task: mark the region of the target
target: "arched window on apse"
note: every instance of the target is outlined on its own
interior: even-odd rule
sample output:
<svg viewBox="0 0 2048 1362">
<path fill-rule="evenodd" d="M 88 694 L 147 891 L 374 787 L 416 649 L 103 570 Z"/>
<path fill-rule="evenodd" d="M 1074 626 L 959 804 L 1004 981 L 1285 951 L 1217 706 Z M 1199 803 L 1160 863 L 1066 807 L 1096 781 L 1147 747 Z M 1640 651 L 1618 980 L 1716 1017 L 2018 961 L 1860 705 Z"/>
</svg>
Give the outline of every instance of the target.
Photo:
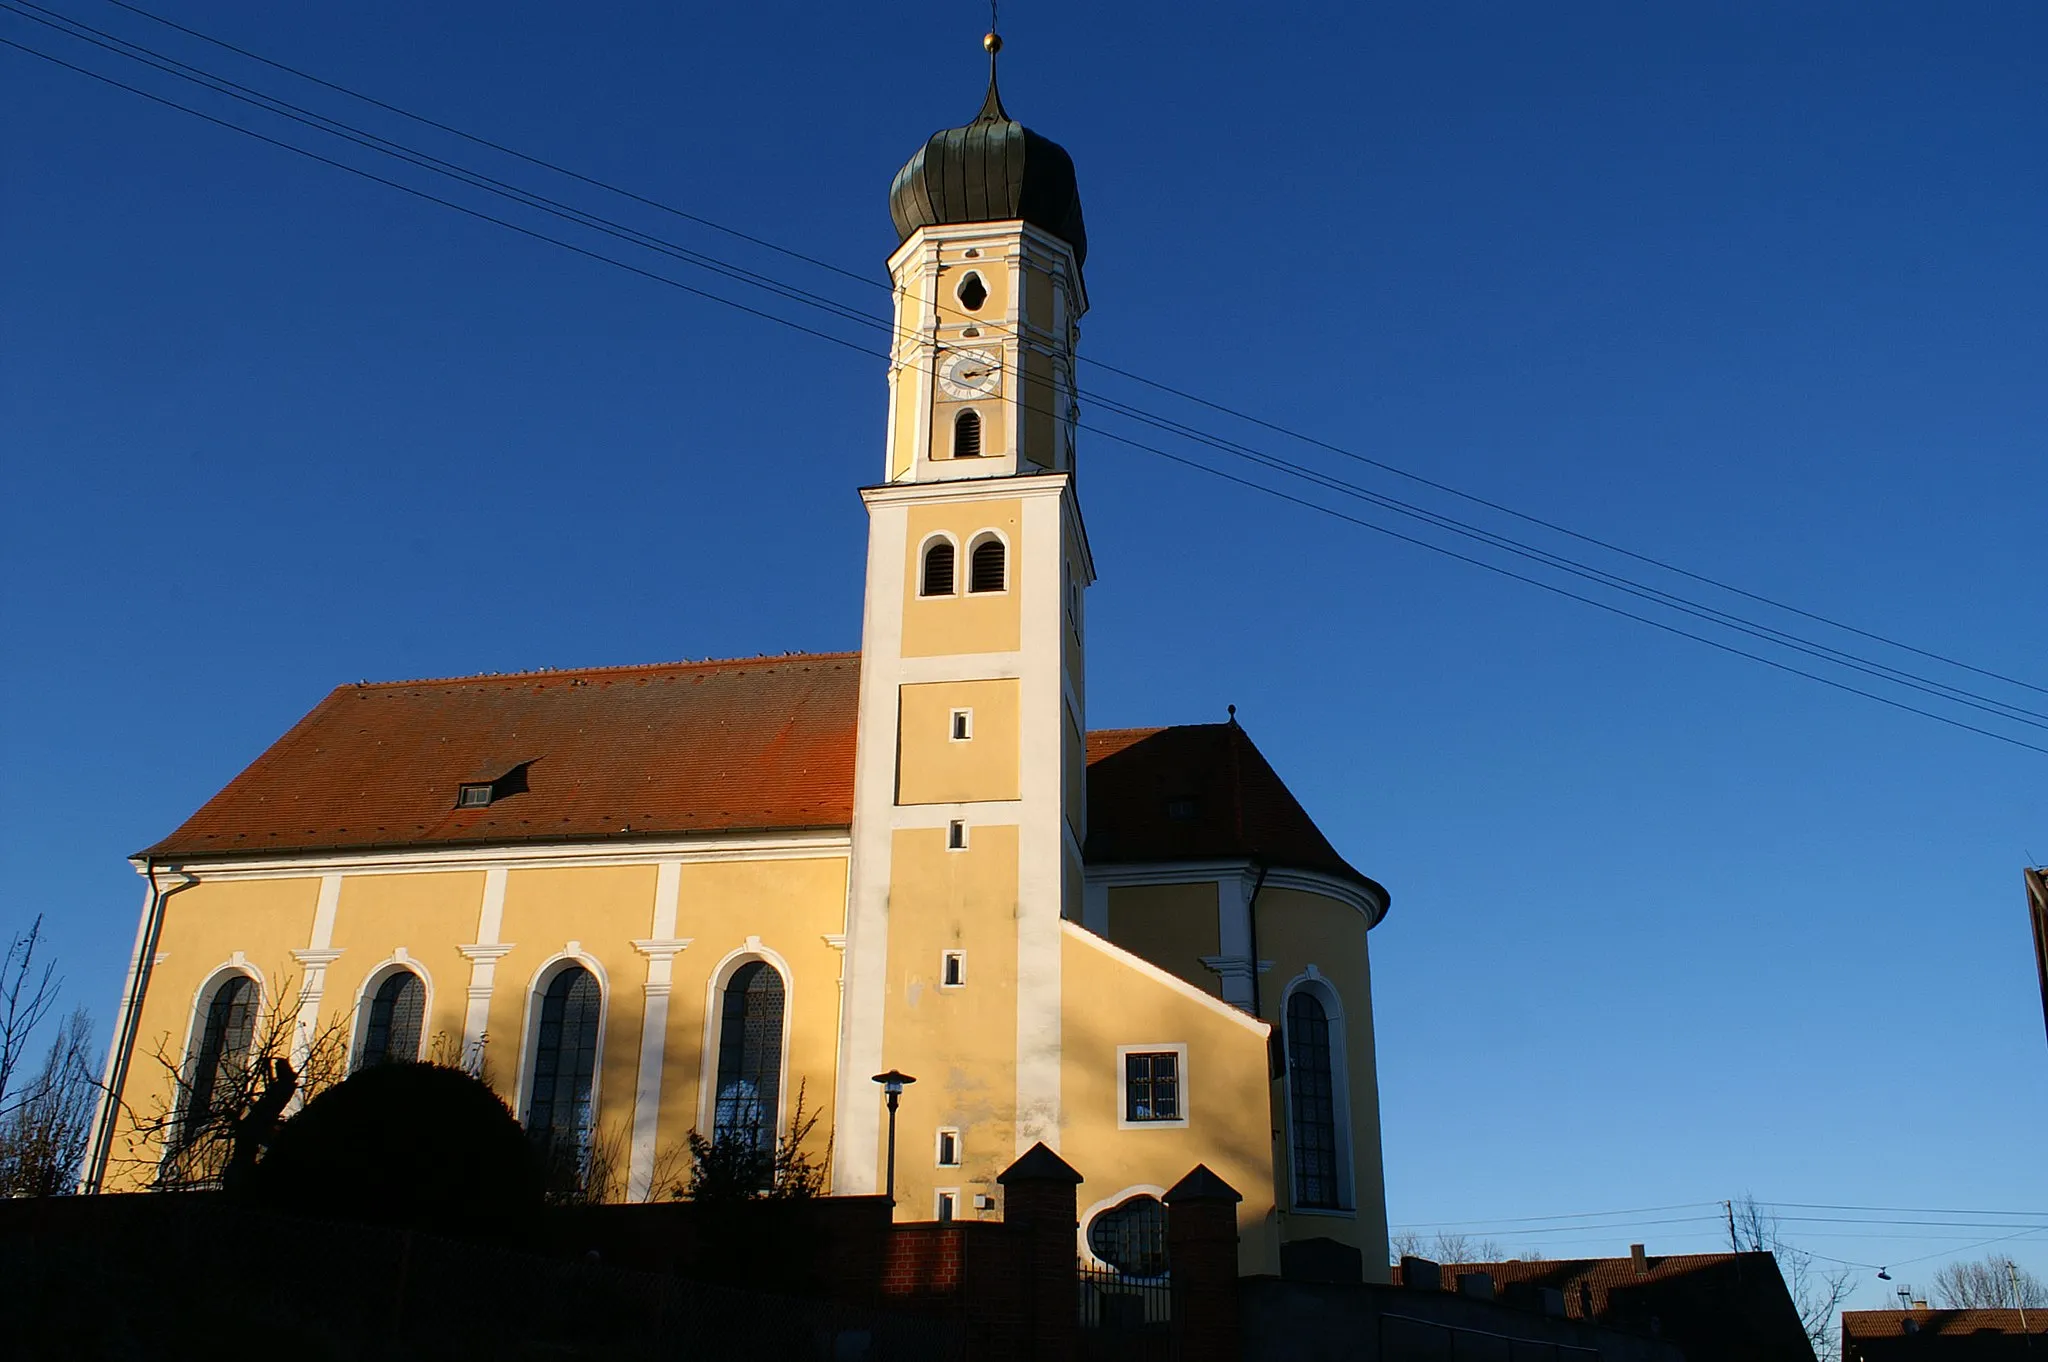
<svg viewBox="0 0 2048 1362">
<path fill-rule="evenodd" d="M 409 1063 L 419 1061 L 424 1014 L 425 988 L 423 980 L 410 970 L 398 969 L 381 982 L 371 1002 L 358 1068 L 393 1062 Z"/>
<path fill-rule="evenodd" d="M 980 415 L 971 408 L 958 413 L 954 421 L 953 458 L 979 458 L 982 453 L 982 425 Z"/>
<path fill-rule="evenodd" d="M 1005 546 L 1001 540 L 992 536 L 975 545 L 970 555 L 970 593 L 1002 592 L 1006 585 L 1006 559 Z"/>
<path fill-rule="evenodd" d="M 727 981 L 722 995 L 713 1140 L 739 1139 L 764 1152 L 773 1148 L 778 1132 L 785 988 L 781 975 L 765 961 L 753 960 L 741 965 Z"/>
<path fill-rule="evenodd" d="M 526 1125 L 530 1135 L 543 1146 L 563 1141 L 569 1148 L 582 1149 L 595 1124 L 592 1103 L 602 997 L 600 987 L 592 972 L 576 964 L 563 968 L 550 980 L 543 995 L 534 1046 Z"/>
<path fill-rule="evenodd" d="M 955 546 L 948 540 L 941 539 L 933 542 L 926 549 L 922 566 L 920 596 L 949 596 L 954 594 L 955 558 Z"/>
<path fill-rule="evenodd" d="M 1290 1107 L 1295 1204 L 1302 1207 L 1337 1208 L 1341 1202 L 1330 1021 L 1320 1000 L 1305 988 L 1291 994 L 1287 1004 L 1288 1083 Z"/>
<path fill-rule="evenodd" d="M 184 1095 L 176 1144 L 181 1151 L 206 1132 L 217 1102 L 225 1098 L 237 1072 L 247 1063 L 253 1043 L 258 990 L 254 980 L 246 974 L 234 973 L 221 980 L 208 1000 Z"/>
</svg>

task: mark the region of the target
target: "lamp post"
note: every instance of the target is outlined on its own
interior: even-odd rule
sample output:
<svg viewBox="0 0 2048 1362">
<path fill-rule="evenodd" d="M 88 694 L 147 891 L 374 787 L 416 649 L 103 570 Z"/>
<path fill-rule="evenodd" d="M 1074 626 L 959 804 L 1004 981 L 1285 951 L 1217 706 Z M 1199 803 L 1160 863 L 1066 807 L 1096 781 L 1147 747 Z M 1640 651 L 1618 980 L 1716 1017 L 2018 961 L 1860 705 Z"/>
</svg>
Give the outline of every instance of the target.
<svg viewBox="0 0 2048 1362">
<path fill-rule="evenodd" d="M 887 1098 L 889 1118 L 886 1191 L 893 1209 L 895 1203 L 896 1132 L 899 1098 L 904 1088 L 917 1080 L 892 1068 L 884 1073 L 873 1076 L 872 1081 L 882 1085 Z"/>
</svg>

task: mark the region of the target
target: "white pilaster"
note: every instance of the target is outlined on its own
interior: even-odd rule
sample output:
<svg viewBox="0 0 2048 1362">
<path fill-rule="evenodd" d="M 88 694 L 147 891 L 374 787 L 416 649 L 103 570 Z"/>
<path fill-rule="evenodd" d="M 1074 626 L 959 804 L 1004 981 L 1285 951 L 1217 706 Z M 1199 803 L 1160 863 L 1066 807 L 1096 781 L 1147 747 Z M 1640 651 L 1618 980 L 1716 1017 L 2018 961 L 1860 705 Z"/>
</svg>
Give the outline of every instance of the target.
<svg viewBox="0 0 2048 1362">
<path fill-rule="evenodd" d="M 462 954 L 472 962 L 472 974 L 468 990 L 463 1033 L 463 1064 L 480 1072 L 488 1034 L 489 1008 L 494 986 L 496 962 L 514 947 L 499 940 L 508 871 L 500 866 L 486 869 L 476 942 L 458 947 Z"/>
<path fill-rule="evenodd" d="M 658 1133 L 658 1120 L 674 956 L 691 945 L 689 939 L 676 939 L 681 862 L 666 859 L 658 864 L 650 939 L 633 941 L 634 948 L 648 958 L 643 1020 L 628 1170 L 628 1200 L 645 1201 L 651 1198 Z"/>
<path fill-rule="evenodd" d="M 291 1058 L 294 1069 L 304 1074 L 318 1025 L 320 1005 L 324 995 L 325 970 L 342 952 L 331 947 L 343 876 L 335 871 L 321 877 L 308 948 L 290 952 L 301 968 Z M 296 1095 L 292 1105 L 295 1111 L 300 1103 Z"/>
</svg>

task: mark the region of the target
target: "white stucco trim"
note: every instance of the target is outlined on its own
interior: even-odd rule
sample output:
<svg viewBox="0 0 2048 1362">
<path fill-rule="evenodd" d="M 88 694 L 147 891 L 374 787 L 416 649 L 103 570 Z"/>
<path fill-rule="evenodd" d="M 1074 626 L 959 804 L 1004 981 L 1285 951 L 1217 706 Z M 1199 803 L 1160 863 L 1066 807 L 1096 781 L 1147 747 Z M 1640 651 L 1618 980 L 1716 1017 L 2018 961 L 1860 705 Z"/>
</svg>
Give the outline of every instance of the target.
<svg viewBox="0 0 2048 1362">
<path fill-rule="evenodd" d="M 1060 927 L 1069 938 L 1079 941 L 1130 969 L 1262 1037 L 1269 1035 L 1272 1029 L 1269 1023 L 1252 1016 L 1157 966 L 1072 922 L 1062 922 Z"/>
<path fill-rule="evenodd" d="M 900 684 L 907 685 L 935 682 L 1016 679 L 1021 675 L 1023 654 L 1017 651 L 942 655 L 899 659 L 898 674 Z"/>
<path fill-rule="evenodd" d="M 1073 499 L 1071 478 L 1063 474 L 1041 474 L 1014 480 L 1038 493 L 1022 495 L 1011 580 L 1019 594 L 1020 639 L 1024 655 L 1019 698 L 1019 815 L 1016 1007 L 1015 1152 L 1020 1155 L 1041 1141 L 1057 1153 L 1063 1129 L 1063 964 L 1060 931 L 1065 912 L 1066 872 L 1065 810 L 1064 585 L 1067 543 L 1065 509 Z"/>
<path fill-rule="evenodd" d="M 974 826 L 1018 826 L 1023 822 L 1024 804 L 1014 799 L 935 804 L 910 804 L 893 806 L 888 818 L 888 826 L 894 830 L 945 829 L 951 821 L 964 818 Z"/>
<path fill-rule="evenodd" d="M 1124 1044 L 1116 1046 L 1115 1118 L 1117 1130 L 1133 1132 L 1188 1129 L 1191 1121 L 1192 1102 L 1188 1046 L 1185 1041 Z M 1177 1117 L 1169 1119 L 1129 1120 L 1127 1057 L 1134 1054 L 1166 1054 L 1176 1054 L 1175 1074 Z"/>
<path fill-rule="evenodd" d="M 458 950 L 473 963 L 464 1012 L 462 1059 L 463 1067 L 479 1073 L 488 1039 L 489 1008 L 494 989 L 496 962 L 513 948 L 499 941 L 508 874 L 504 865 L 486 869 L 479 907 L 477 938 L 474 943 L 458 946 Z"/>
<path fill-rule="evenodd" d="M 179 873 L 202 875 L 207 882 L 282 878 L 299 879 L 338 873 L 400 874 L 503 870 L 509 868 L 572 868 L 595 865 L 644 865 L 671 858 L 687 864 L 716 862 L 830 858 L 847 852 L 850 840 L 845 828 L 828 827 L 757 833 L 678 834 L 672 837 L 621 837 L 589 842 L 351 852 L 322 851 L 257 857 L 189 857 L 183 861 L 158 863 L 159 877 Z M 145 873 L 142 861 L 130 860 L 139 873 Z"/>
<path fill-rule="evenodd" d="M 530 1119 L 528 1104 L 531 1085 L 531 1070 L 545 991 L 568 966 L 579 966 L 591 972 L 599 987 L 600 1003 L 589 1105 L 593 1130 L 600 1124 L 605 1051 L 612 995 L 610 982 L 599 959 L 583 950 L 580 941 L 569 941 L 562 950 L 541 961 L 532 974 L 525 991 L 520 1044 L 515 1074 L 513 1110 L 524 1127 Z"/>
<path fill-rule="evenodd" d="M 1082 1211 L 1077 1220 L 1077 1253 L 1083 1265 L 1098 1270 L 1114 1270 L 1113 1266 L 1095 1254 L 1088 1244 L 1088 1234 L 1090 1226 L 1095 1217 L 1105 1211 L 1110 1210 L 1137 1196 L 1150 1196 L 1163 1204 L 1167 1189 L 1155 1184 L 1132 1184 L 1091 1204 Z"/>
<path fill-rule="evenodd" d="M 1286 1168 L 1286 1202 L 1290 1213 L 1355 1217 L 1357 1203 L 1349 1067 L 1349 1032 L 1344 1005 L 1335 985 L 1312 963 L 1287 984 L 1282 994 L 1279 1016 L 1288 1063 L 1287 1079 L 1283 1085 L 1282 1134 Z M 1324 1009 L 1331 1033 L 1330 1057 L 1339 1182 L 1337 1207 L 1301 1207 L 1294 1203 L 1296 1180 L 1293 1165 L 1293 1102 L 1291 1037 L 1286 1035 L 1287 1007 L 1296 992 L 1311 992 Z"/>
<path fill-rule="evenodd" d="M 789 1070 L 792 1020 L 795 1013 L 796 978 L 786 958 L 754 936 L 748 936 L 742 945 L 723 956 L 710 971 L 706 986 L 703 1034 L 699 1053 L 701 1070 L 698 1092 L 697 1130 L 709 1136 L 714 1132 L 714 1123 L 723 993 L 728 982 L 741 965 L 758 959 L 779 973 L 784 990 L 781 1037 L 779 1041 L 777 1106 L 772 1134 L 778 1141 L 787 1128 L 790 1114 Z"/>
<path fill-rule="evenodd" d="M 643 1019 L 628 1162 L 627 1195 L 629 1201 L 647 1201 L 651 1196 L 658 1135 L 658 1118 L 675 955 L 688 948 L 692 941 L 675 938 L 681 879 L 681 861 L 667 858 L 658 863 L 651 922 L 652 937 L 631 943 L 648 960 L 643 992 Z"/>
<path fill-rule="evenodd" d="M 1117 886 L 1188 883 L 1258 873 L 1256 864 L 1248 860 L 1221 860 L 1089 865 L 1086 870 L 1089 885 Z M 1366 917 L 1368 928 L 1375 926 L 1386 916 L 1387 901 L 1360 884 L 1319 872 L 1275 866 L 1268 867 L 1263 888 L 1296 890 L 1330 898 L 1354 908 Z"/>
</svg>

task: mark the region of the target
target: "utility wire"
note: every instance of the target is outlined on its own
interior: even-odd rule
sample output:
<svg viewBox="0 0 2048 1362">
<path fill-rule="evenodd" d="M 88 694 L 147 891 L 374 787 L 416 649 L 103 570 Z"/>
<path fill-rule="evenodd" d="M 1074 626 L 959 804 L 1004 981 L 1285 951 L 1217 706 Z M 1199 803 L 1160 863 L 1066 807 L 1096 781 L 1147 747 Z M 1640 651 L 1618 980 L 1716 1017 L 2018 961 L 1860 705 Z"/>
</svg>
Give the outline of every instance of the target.
<svg viewBox="0 0 2048 1362">
<path fill-rule="evenodd" d="M 1078 361 L 1218 412 L 1539 527 L 1755 602 L 1965 671 L 2044 694 L 2048 687 L 1986 669 L 1762 595 L 1452 486 L 1092 357 L 1078 356 Z M 563 166 L 406 109 L 158 15 L 127 0 L 107 0 L 111 4 L 150 21 L 361 102 L 541 168 L 870 287 L 888 290 L 889 284 Z"/>
<path fill-rule="evenodd" d="M 594 229 L 807 306 L 817 306 L 842 319 L 889 332 L 897 339 L 920 337 L 811 292 L 675 244 L 382 137 L 159 53 L 26 0 L 5 7 L 57 31 L 329 134 Z M 2048 716 L 1816 643 L 1473 526 L 1097 394 L 1088 396 L 1113 412 L 1445 530 L 1725 628 L 2000 718 L 2048 731 Z"/>
<path fill-rule="evenodd" d="M 1478 1225 L 1488 1227 L 1529 1222 L 1546 1222 L 1644 1214 L 1657 1214 L 1669 1211 L 1721 1206 L 1720 1201 L 1702 1201 L 1644 1208 L 1633 1208 L 1611 1211 L 1586 1212 L 1460 1221 L 1404 1222 L 1390 1227 L 1396 1229 L 1439 1229 Z"/>
<path fill-rule="evenodd" d="M 1908 712 L 2048 756 L 2048 748 L 1887 697 L 1722 642 L 1464 554 L 1097 427 L 1082 425 L 1081 429 L 1255 491 L 1430 550 L 1749 660 Z M 303 148 L 85 68 L 11 39 L 0 39 L 1 43 L 140 97 L 430 202 L 680 290 L 876 358 L 888 357 L 857 343 L 688 284 Z M 9 4 L 2 6 L 37 22 L 46 22 Z"/>
</svg>

